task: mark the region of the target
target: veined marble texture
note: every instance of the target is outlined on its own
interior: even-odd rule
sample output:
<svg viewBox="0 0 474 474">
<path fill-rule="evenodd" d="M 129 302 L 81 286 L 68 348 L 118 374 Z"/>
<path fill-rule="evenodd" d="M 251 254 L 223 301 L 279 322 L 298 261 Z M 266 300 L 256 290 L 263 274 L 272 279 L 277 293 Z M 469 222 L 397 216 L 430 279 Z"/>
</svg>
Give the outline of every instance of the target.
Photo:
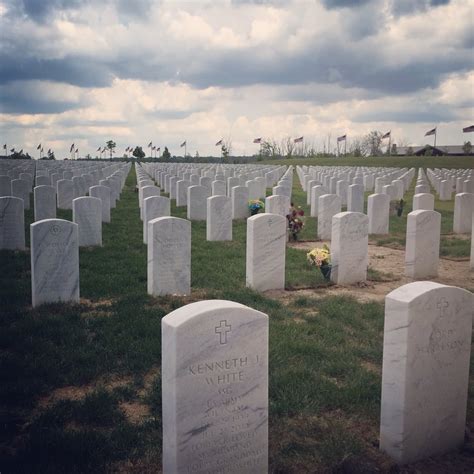
<svg viewBox="0 0 474 474">
<path fill-rule="evenodd" d="M 407 284 L 386 295 L 385 304 L 380 439 L 380 449 L 388 454 L 399 464 L 411 463 L 435 455 L 439 455 L 459 447 L 464 441 L 473 312 L 473 294 L 466 290 L 426 281 Z"/>
<path fill-rule="evenodd" d="M 232 240 L 232 207 L 230 198 L 222 195 L 212 196 L 207 199 L 207 205 L 206 238 L 209 241 L 228 241 Z"/>
<path fill-rule="evenodd" d="M 20 198 L 12 196 L 0 197 L 0 249 L 13 250 L 25 250 L 24 211 L 24 201 Z"/>
<path fill-rule="evenodd" d="M 389 234 L 389 222 L 390 202 L 390 198 L 389 194 L 377 193 L 369 196 L 368 199 L 368 204 L 367 213 L 369 220 L 369 234 Z"/>
<path fill-rule="evenodd" d="M 247 219 L 246 281 L 246 285 L 258 291 L 263 291 L 271 289 L 282 289 L 285 285 L 285 271 L 287 228 L 287 219 L 279 215 L 265 213 L 255 215 Z"/>
<path fill-rule="evenodd" d="M 417 210 L 408 214 L 407 219 L 407 223 L 405 253 L 405 275 L 415 279 L 436 277 L 438 273 L 440 243 L 441 221 L 441 214 L 435 211 L 421 210 Z"/>
<path fill-rule="evenodd" d="M 98 186 L 93 186 L 89 188 L 89 195 L 92 197 L 99 198 L 101 201 L 101 214 L 102 222 L 106 223 L 110 223 L 111 219 L 111 211 L 110 213 L 111 205 L 111 192 L 109 187 L 101 185 L 96 185 Z"/>
<path fill-rule="evenodd" d="M 331 281 L 340 285 L 346 285 L 361 282 L 365 282 L 367 277 L 368 255 L 368 217 L 364 214 L 356 212 L 341 212 L 332 217 L 331 254 Z"/>
<path fill-rule="evenodd" d="M 189 295 L 191 291 L 191 222 L 184 219 L 172 217 L 159 217 L 148 222 L 147 273 L 148 279 L 147 283 L 148 293 L 154 296 L 173 295 Z"/>
<path fill-rule="evenodd" d="M 205 221 L 207 217 L 207 199 L 211 194 L 211 190 L 206 186 L 197 185 L 193 185 L 188 188 L 187 205 L 187 216 L 188 220 L 195 221 Z"/>
<path fill-rule="evenodd" d="M 162 319 L 163 474 L 186 473 L 206 474 L 213 472 L 260 474 L 268 473 L 268 316 L 238 303 L 220 300 L 210 300 L 189 304 L 169 314 Z"/>
<path fill-rule="evenodd" d="M 341 198 L 335 194 L 324 194 L 319 197 L 318 202 L 318 214 L 317 229 L 318 237 L 323 240 L 331 240 L 332 224 L 332 217 L 341 211 Z"/>
<path fill-rule="evenodd" d="M 34 216 L 36 221 L 47 219 L 52 219 L 56 218 L 56 191 L 54 187 L 50 185 L 41 185 L 34 188 Z"/>
<path fill-rule="evenodd" d="M 31 241 L 31 271 L 32 293 L 32 303 L 34 307 L 43 303 L 54 302 L 79 302 L 79 261 L 78 224 L 60 219 L 47 219 L 33 223 L 30 227 Z"/>
<path fill-rule="evenodd" d="M 170 199 L 164 196 L 153 195 L 144 199 L 143 206 L 143 243 L 148 244 L 148 225 L 151 220 L 161 217 L 165 217 L 170 216 Z"/>
</svg>

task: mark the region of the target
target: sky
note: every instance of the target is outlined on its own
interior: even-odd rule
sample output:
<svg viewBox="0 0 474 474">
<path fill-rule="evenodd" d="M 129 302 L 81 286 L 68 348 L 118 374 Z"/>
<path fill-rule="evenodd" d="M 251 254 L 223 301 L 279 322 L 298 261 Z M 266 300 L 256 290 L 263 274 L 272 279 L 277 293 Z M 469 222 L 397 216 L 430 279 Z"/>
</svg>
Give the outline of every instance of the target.
<svg viewBox="0 0 474 474">
<path fill-rule="evenodd" d="M 211 1 L 121 0 L 0 0 L 0 140 L 10 148 L 23 149 L 37 158 L 37 144 L 53 149 L 58 158 L 67 157 L 72 143 L 79 148 L 79 154 L 96 156 L 96 149 L 112 138 L 117 144 L 117 154 L 121 156 L 127 146 L 167 146 L 172 154 L 184 154 L 180 144 L 186 139 L 188 154 L 220 155 L 215 143 L 222 138 L 232 144 L 232 155 L 251 155 L 258 152 L 258 146 L 252 143 L 255 137 L 276 140 L 304 136 L 305 143 L 320 151 L 330 135 L 332 148 L 336 137 L 346 133 L 349 141 L 373 130 L 392 131 L 392 141 L 401 145 L 421 145 L 433 142 L 433 137 L 424 137 L 425 132 L 437 126 L 437 145 L 452 145 L 474 140 L 474 134 L 462 134 L 462 128 L 474 123 L 474 8 L 472 0 L 215 0 Z"/>
</svg>

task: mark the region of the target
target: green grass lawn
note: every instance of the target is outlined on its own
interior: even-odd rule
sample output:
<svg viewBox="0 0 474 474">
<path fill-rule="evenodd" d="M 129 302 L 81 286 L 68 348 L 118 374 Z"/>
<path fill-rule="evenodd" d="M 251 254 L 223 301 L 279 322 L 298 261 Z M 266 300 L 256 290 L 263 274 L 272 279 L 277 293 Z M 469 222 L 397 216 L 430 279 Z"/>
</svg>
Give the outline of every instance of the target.
<svg viewBox="0 0 474 474">
<path fill-rule="evenodd" d="M 380 399 L 383 323 L 383 304 L 361 303 L 349 297 L 322 297 L 316 289 L 313 296 L 296 296 L 283 302 L 245 288 L 245 221 L 233 222 L 233 242 L 206 242 L 205 223 L 192 223 L 192 296 L 152 298 L 146 294 L 146 247 L 142 242 L 142 226 L 139 215 L 135 173 L 132 169 L 116 209 L 112 210 L 112 222 L 103 226 L 103 248 L 80 249 L 81 304 L 50 304 L 31 309 L 29 252 L 0 251 L 0 374 L 0 423 L 0 471 L 29 473 L 118 472 L 157 472 L 161 465 L 161 318 L 174 309 L 196 300 L 218 298 L 239 302 L 269 314 L 270 320 L 270 456 L 271 473 L 333 472 L 387 472 L 394 464 L 377 450 Z M 318 288 L 326 285 L 319 272 L 306 265 L 305 251 L 287 248 L 286 288 L 311 287 Z M 300 238 L 314 240 L 316 229 L 315 219 L 309 218 Z M 468 422 L 474 429 L 474 382 L 471 376 Z M 442 458 L 468 466 L 470 453 L 459 453 Z M 302 192 L 295 176 L 295 202 L 307 210 Z M 172 215 L 185 217 L 185 208 L 172 207 Z M 32 220 L 32 211 L 27 211 L 25 222 L 27 230 Z M 57 217 L 71 219 L 71 211 L 61 211 Z"/>
</svg>

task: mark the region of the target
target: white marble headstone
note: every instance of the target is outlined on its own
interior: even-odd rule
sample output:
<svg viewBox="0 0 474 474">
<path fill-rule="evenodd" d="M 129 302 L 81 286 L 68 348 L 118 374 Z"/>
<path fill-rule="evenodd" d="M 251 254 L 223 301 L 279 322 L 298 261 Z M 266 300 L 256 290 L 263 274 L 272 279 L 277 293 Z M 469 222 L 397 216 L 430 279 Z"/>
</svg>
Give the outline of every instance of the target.
<svg viewBox="0 0 474 474">
<path fill-rule="evenodd" d="M 80 247 L 93 246 L 102 246 L 102 203 L 99 198 L 89 197 L 80 197 L 73 200 L 73 222 L 78 223 L 78 233 L 79 245 Z"/>
<path fill-rule="evenodd" d="M 49 185 L 39 185 L 34 188 L 34 211 L 35 221 L 47 219 L 52 219 L 56 218 L 56 191 L 54 187 Z"/>
<path fill-rule="evenodd" d="M 13 250 L 25 250 L 25 245 L 24 211 L 24 204 L 23 199 L 11 196 L 0 197 L 0 249 Z"/>
<path fill-rule="evenodd" d="M 380 449 L 389 454 L 398 464 L 406 464 L 453 450 L 462 445 L 464 439 L 465 427 L 473 312 L 473 296 L 468 290 L 427 281 L 407 284 L 386 295 L 383 356 L 380 437 Z"/>
<path fill-rule="evenodd" d="M 190 304 L 174 311 L 162 319 L 162 374 L 163 474 L 188 473 L 205 474 L 209 473 L 258 474 L 268 473 L 268 316 L 238 303 L 220 300 L 209 300 Z"/>
<path fill-rule="evenodd" d="M 207 200 L 206 240 L 210 241 L 227 241 L 232 240 L 232 211 L 231 200 L 226 196 L 219 195 L 215 196 L 211 196 Z"/>
</svg>

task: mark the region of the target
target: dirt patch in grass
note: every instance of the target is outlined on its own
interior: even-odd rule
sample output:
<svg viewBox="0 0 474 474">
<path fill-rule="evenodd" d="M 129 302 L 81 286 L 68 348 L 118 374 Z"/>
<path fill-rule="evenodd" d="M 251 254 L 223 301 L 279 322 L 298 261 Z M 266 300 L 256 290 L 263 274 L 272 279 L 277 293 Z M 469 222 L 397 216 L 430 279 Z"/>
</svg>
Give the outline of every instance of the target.
<svg viewBox="0 0 474 474">
<path fill-rule="evenodd" d="M 105 317 L 109 317 L 114 313 L 110 310 L 113 305 L 115 301 L 111 299 L 102 299 L 95 301 L 90 300 L 85 298 L 80 298 L 80 304 L 84 309 L 81 313 L 81 318 Z"/>
<path fill-rule="evenodd" d="M 150 391 L 156 378 L 157 378 L 161 371 L 161 367 L 157 366 L 153 366 L 143 377 L 143 386 L 138 392 L 139 397 L 145 397 Z"/>
<path fill-rule="evenodd" d="M 136 402 L 123 402 L 118 405 L 126 417 L 128 422 L 134 425 L 140 425 L 150 417 L 150 407 L 144 403 Z"/>
<path fill-rule="evenodd" d="M 368 281 L 362 285 L 352 285 L 346 286 L 332 285 L 325 287 L 310 289 L 306 288 L 294 291 L 273 290 L 266 292 L 267 296 L 289 303 L 295 298 L 305 296 L 318 298 L 333 295 L 348 295 L 356 297 L 360 302 L 377 301 L 383 301 L 387 294 L 397 288 L 414 280 L 405 276 L 405 251 L 373 245 L 369 245 L 369 266 L 376 276 L 375 280 L 383 281 Z M 428 280 L 448 285 L 466 288 L 474 288 L 474 273 L 469 270 L 469 261 L 454 261 L 450 259 L 440 258 L 438 277 Z M 322 247 L 324 242 L 308 242 L 296 242 L 291 244 L 292 247 L 307 251 L 316 247 Z"/>
</svg>

